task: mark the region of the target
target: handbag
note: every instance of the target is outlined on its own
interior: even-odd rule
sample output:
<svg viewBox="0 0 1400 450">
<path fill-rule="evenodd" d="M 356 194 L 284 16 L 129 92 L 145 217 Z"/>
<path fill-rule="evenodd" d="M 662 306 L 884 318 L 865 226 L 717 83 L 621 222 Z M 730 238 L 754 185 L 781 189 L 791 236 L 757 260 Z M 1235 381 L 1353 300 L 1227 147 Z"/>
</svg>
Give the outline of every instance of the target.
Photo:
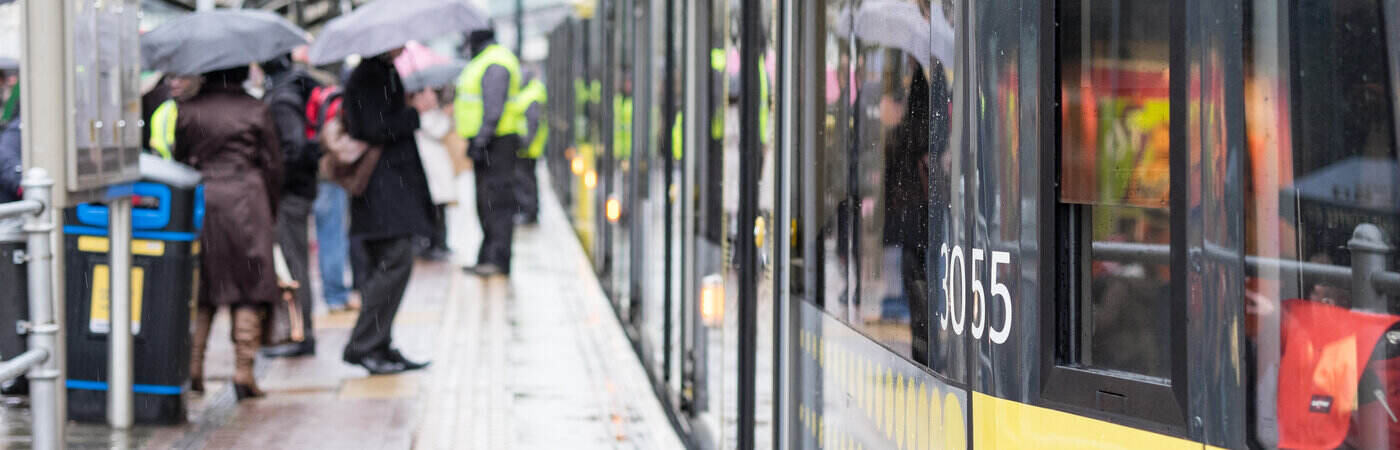
<svg viewBox="0 0 1400 450">
<path fill-rule="evenodd" d="M 326 150 L 320 161 L 320 170 L 330 180 L 341 186 L 352 196 L 359 196 L 364 192 L 382 154 L 382 148 L 353 138 L 346 131 L 342 120 L 338 117 L 323 124 L 320 136 L 322 148 Z"/>
<path fill-rule="evenodd" d="M 299 307 L 296 303 L 295 292 L 300 286 L 298 281 L 293 278 L 280 246 L 274 246 L 274 269 L 277 275 L 279 289 L 281 293 L 280 298 L 274 302 L 268 320 L 268 330 L 265 334 L 264 344 L 270 346 L 303 342 L 305 338 L 303 318 Z"/>
</svg>

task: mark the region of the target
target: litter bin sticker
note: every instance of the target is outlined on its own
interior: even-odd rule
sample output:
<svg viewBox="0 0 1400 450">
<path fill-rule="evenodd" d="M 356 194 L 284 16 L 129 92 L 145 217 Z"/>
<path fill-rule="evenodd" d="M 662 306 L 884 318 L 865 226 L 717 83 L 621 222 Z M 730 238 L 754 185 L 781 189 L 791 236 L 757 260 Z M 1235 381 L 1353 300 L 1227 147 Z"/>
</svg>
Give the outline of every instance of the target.
<svg viewBox="0 0 1400 450">
<path fill-rule="evenodd" d="M 108 265 L 98 264 L 93 269 L 93 277 L 89 326 L 90 333 L 105 334 L 109 332 L 111 327 L 110 308 L 110 269 Z M 131 271 L 132 334 L 140 334 L 143 289 L 144 271 L 142 267 L 133 267 Z"/>
</svg>

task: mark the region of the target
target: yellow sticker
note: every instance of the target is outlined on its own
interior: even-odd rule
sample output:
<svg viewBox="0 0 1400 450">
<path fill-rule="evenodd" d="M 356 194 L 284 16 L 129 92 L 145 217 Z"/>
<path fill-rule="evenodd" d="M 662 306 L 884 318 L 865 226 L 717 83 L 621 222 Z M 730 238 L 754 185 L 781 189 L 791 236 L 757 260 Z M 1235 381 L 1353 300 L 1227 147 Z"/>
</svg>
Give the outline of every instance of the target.
<svg viewBox="0 0 1400 450">
<path fill-rule="evenodd" d="M 79 236 L 78 241 L 78 249 L 82 252 L 107 254 L 110 250 L 109 241 L 106 237 L 90 236 Z M 160 241 L 148 240 L 133 240 L 131 246 L 132 255 L 153 256 L 163 256 L 165 252 L 165 243 Z"/>
<path fill-rule="evenodd" d="M 110 311 L 110 268 L 103 264 L 97 264 L 93 269 L 89 330 L 94 333 L 109 333 L 111 324 Z M 131 272 L 131 284 L 132 320 L 131 329 L 133 334 L 139 334 L 140 329 L 143 293 L 144 269 L 140 267 L 132 267 Z"/>
</svg>

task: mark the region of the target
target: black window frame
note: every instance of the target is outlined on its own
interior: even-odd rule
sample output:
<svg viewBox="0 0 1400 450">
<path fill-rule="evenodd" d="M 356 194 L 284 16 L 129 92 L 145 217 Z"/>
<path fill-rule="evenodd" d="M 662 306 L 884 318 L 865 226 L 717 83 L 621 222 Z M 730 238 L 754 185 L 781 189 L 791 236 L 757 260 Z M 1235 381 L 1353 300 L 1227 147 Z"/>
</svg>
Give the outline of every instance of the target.
<svg viewBox="0 0 1400 450">
<path fill-rule="evenodd" d="M 1040 136 L 1042 198 L 1038 213 L 1042 246 L 1040 266 L 1042 280 L 1056 280 L 1041 284 L 1040 406 L 1173 436 L 1187 437 L 1189 428 L 1189 371 L 1187 324 L 1186 209 L 1187 177 L 1189 172 L 1185 126 L 1178 111 L 1188 104 L 1185 14 L 1185 0 L 1170 0 L 1169 55 L 1171 117 L 1169 153 L 1170 178 L 1169 215 L 1170 231 L 1169 350 L 1171 378 L 1164 383 L 1148 376 L 1060 363 L 1069 341 L 1079 334 L 1071 313 L 1078 306 L 1084 263 L 1090 243 L 1081 241 L 1087 235 L 1074 231 L 1076 210 L 1084 206 L 1059 203 L 1062 136 L 1062 102 L 1059 4 L 1059 0 L 1042 9 L 1041 28 L 1052 32 L 1041 41 L 1040 54 L 1046 58 L 1040 74 L 1041 90 L 1056 100 L 1040 104 L 1042 117 L 1048 118 Z"/>
</svg>

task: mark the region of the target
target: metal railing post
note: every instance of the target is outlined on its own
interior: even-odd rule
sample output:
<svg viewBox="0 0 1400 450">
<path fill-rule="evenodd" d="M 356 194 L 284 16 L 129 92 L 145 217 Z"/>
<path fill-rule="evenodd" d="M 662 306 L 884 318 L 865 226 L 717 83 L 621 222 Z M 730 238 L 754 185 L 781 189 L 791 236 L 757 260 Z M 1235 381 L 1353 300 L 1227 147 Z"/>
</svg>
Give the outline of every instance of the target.
<svg viewBox="0 0 1400 450">
<path fill-rule="evenodd" d="M 131 272 L 132 258 L 131 251 L 132 229 L 132 199 L 128 189 L 118 188 L 119 194 L 109 200 L 109 257 L 110 263 L 109 320 L 108 403 L 107 418 L 110 426 L 118 430 L 130 429 L 134 421 L 132 307 Z"/>
<path fill-rule="evenodd" d="M 1374 276 L 1387 270 L 1387 258 L 1392 248 L 1386 243 L 1382 231 L 1375 225 L 1364 223 L 1354 229 L 1353 236 L 1348 242 L 1352 268 L 1352 308 L 1374 312 L 1386 312 L 1387 308 L 1385 297 L 1371 280 Z"/>
<path fill-rule="evenodd" d="M 65 379 L 64 362 L 56 348 L 60 326 L 55 320 L 56 300 L 52 291 L 52 241 L 56 239 L 51 198 L 54 182 L 44 168 L 30 168 L 23 179 L 24 199 L 41 202 L 45 206 L 39 213 L 26 215 L 24 229 L 27 234 L 29 323 L 27 331 L 27 344 L 30 349 L 47 351 L 48 355 L 41 364 L 36 365 L 27 372 L 30 388 L 34 449 L 58 449 L 64 446 L 65 405 L 60 401 Z"/>
</svg>

